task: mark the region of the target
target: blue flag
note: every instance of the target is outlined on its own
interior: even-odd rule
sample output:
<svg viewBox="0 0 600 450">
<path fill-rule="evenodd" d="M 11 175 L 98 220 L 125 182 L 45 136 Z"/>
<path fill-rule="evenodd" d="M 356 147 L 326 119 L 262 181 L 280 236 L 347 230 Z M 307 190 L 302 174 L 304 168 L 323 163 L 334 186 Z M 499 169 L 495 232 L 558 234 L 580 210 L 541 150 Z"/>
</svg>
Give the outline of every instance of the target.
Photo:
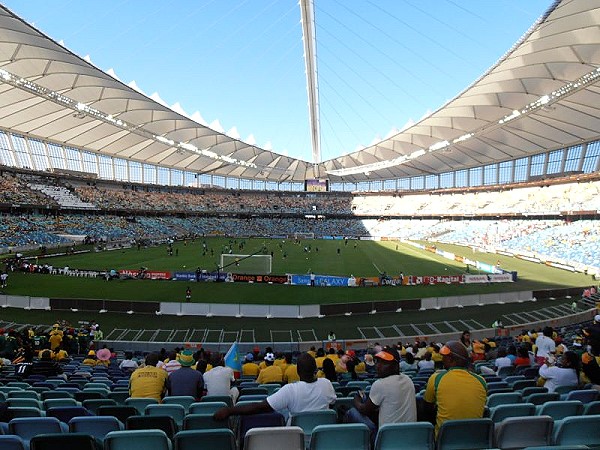
<svg viewBox="0 0 600 450">
<path fill-rule="evenodd" d="M 230 348 L 225 355 L 224 360 L 225 366 L 232 368 L 236 372 L 241 372 L 242 368 L 242 364 L 238 352 L 238 345 L 237 341 L 232 344 Z"/>
</svg>

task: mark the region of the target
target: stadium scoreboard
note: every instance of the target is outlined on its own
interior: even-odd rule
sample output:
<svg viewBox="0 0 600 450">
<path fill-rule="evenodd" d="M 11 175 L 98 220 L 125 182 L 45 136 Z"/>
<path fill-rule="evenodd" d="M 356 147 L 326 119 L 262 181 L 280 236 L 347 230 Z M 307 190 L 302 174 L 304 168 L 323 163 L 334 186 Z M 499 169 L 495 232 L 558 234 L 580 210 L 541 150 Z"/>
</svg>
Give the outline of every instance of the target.
<svg viewBox="0 0 600 450">
<path fill-rule="evenodd" d="M 325 192 L 329 191 L 329 179 L 305 179 L 305 192 Z"/>
</svg>

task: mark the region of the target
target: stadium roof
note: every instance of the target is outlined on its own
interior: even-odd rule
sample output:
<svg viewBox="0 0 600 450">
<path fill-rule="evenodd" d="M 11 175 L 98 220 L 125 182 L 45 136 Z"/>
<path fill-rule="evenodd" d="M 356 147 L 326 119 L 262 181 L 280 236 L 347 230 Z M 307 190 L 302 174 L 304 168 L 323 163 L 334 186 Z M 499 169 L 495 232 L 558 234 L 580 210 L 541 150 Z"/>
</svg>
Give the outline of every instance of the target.
<svg viewBox="0 0 600 450">
<path fill-rule="evenodd" d="M 398 134 L 365 149 L 318 164 L 287 157 L 246 143 L 209 128 L 128 86 L 57 43 L 2 6 L 0 13 L 0 126 L 18 133 L 113 156 L 201 173 L 276 181 L 301 181 L 312 178 L 328 178 L 334 181 L 358 181 L 395 178 L 442 172 L 504 161 L 600 138 L 600 71 L 600 4 L 587 0 L 557 0 L 529 31 L 491 68 L 470 86 L 435 112 Z"/>
</svg>

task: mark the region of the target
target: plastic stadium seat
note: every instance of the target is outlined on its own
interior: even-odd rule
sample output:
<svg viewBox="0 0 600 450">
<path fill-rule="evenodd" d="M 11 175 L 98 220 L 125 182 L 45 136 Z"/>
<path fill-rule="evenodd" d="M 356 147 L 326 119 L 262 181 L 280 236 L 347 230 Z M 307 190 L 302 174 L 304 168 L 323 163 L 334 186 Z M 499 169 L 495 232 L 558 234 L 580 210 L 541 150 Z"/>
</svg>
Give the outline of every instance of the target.
<svg viewBox="0 0 600 450">
<path fill-rule="evenodd" d="M 183 422 L 183 430 L 195 430 L 229 428 L 229 420 L 219 421 L 213 419 L 213 413 L 209 413 L 207 414 L 188 414 L 184 417 Z"/>
<path fill-rule="evenodd" d="M 169 439 L 173 439 L 174 435 L 179 431 L 177 424 L 172 417 L 164 415 L 156 415 L 154 416 L 132 416 L 127 419 L 125 426 L 126 430 L 138 430 L 159 429 L 166 433 Z"/>
<path fill-rule="evenodd" d="M 522 389 L 520 391 L 524 399 L 528 397 L 530 395 L 536 393 L 547 393 L 548 389 L 545 387 L 530 386 Z"/>
<path fill-rule="evenodd" d="M 30 417 L 41 417 L 45 416 L 45 412 L 39 408 L 29 407 L 9 407 L 8 409 L 9 417 L 13 418 Z"/>
<path fill-rule="evenodd" d="M 585 389 L 583 390 L 573 390 L 569 392 L 566 396 L 566 400 L 578 400 L 585 404 L 598 400 L 600 395 L 600 392 L 594 389 Z"/>
<path fill-rule="evenodd" d="M 295 414 L 291 416 L 291 426 L 299 426 L 303 430 L 305 437 L 305 443 L 308 448 L 308 446 L 312 432 L 315 427 L 319 425 L 336 424 L 337 422 L 337 415 L 336 411 L 329 409 L 325 410 L 309 411 Z"/>
<path fill-rule="evenodd" d="M 73 433 L 86 433 L 95 437 L 103 441 L 107 434 L 112 431 L 120 431 L 124 430 L 124 424 L 113 416 L 82 416 L 72 418 L 69 422 L 69 430 Z"/>
<path fill-rule="evenodd" d="M 568 401 L 567 399 L 563 401 L 552 401 L 536 406 L 536 415 L 547 415 L 552 417 L 555 421 L 563 419 L 566 417 L 572 416 L 581 415 L 583 411 L 583 404 L 577 400 Z"/>
<path fill-rule="evenodd" d="M 512 404 L 499 405 L 495 407 L 490 409 L 490 417 L 494 423 L 498 423 L 507 418 L 512 417 L 533 416 L 536 412 L 536 405 L 529 403 L 518 403 Z"/>
<path fill-rule="evenodd" d="M 475 418 L 472 419 L 448 420 L 442 423 L 438 431 L 436 446 L 437 450 L 450 450 L 470 448 L 475 448 L 482 449 L 491 448 L 493 437 L 493 432 L 494 424 L 490 418 Z"/>
<path fill-rule="evenodd" d="M 8 425 L 10 434 L 16 435 L 22 438 L 24 442 L 28 445 L 29 442 L 35 435 L 47 433 L 64 433 L 68 432 L 68 428 L 66 424 L 53 417 L 28 417 L 26 418 L 16 418 L 11 420 Z"/>
<path fill-rule="evenodd" d="M 222 407 L 226 407 L 228 405 L 224 402 L 197 402 L 190 405 L 188 414 L 211 414 Z"/>
<path fill-rule="evenodd" d="M 120 392 L 116 391 L 110 392 L 107 397 L 108 399 L 112 399 L 116 401 L 118 405 L 125 405 L 125 402 L 128 397 L 129 399 L 129 394 L 128 390 Z"/>
<path fill-rule="evenodd" d="M 245 395 L 268 395 L 268 391 L 266 388 L 258 387 L 241 387 L 240 385 L 240 396 Z"/>
<path fill-rule="evenodd" d="M 374 450 L 394 450 L 398 448 L 400 442 L 403 449 L 434 450 L 434 426 L 428 422 L 413 422 L 411 423 L 404 423 L 386 424 L 380 427 L 376 436 Z"/>
<path fill-rule="evenodd" d="M 181 431 L 176 434 L 173 441 L 177 450 L 198 450 L 199 446 L 197 444 L 201 442 L 205 449 L 232 450 L 236 450 L 236 446 L 234 433 L 228 429 L 218 429 L 206 430 L 197 430 Z"/>
<path fill-rule="evenodd" d="M 57 398 L 55 399 L 48 399 L 43 401 L 43 407 L 46 411 L 50 408 L 54 407 L 67 406 L 83 406 L 73 398 Z"/>
<path fill-rule="evenodd" d="M 498 393 L 492 394 L 487 397 L 486 405 L 490 408 L 503 404 L 509 404 L 520 403 L 523 401 L 522 396 L 520 392 L 512 392 L 508 393 Z"/>
<path fill-rule="evenodd" d="M 37 400 L 40 400 L 40 396 L 37 392 L 29 390 L 17 390 L 19 391 L 14 391 L 8 392 L 7 397 L 8 399 L 17 398 L 29 398 Z"/>
<path fill-rule="evenodd" d="M 91 450 L 102 450 L 102 442 L 89 434 L 71 433 L 67 433 L 63 434 L 40 434 L 32 438 L 30 442 L 30 450 L 53 450 L 62 449 Z"/>
<path fill-rule="evenodd" d="M 536 387 L 536 380 L 532 378 L 528 379 L 522 380 L 518 380 L 511 384 L 514 391 L 521 390 L 528 387 Z"/>
<path fill-rule="evenodd" d="M 186 414 L 184 406 L 177 404 L 151 404 L 145 407 L 144 415 L 149 416 L 167 416 L 172 417 L 175 422 L 180 429 L 183 425 L 183 420 Z"/>
<path fill-rule="evenodd" d="M 82 406 L 60 406 L 58 407 L 51 407 L 46 411 L 46 415 L 50 417 L 55 417 L 61 421 L 67 423 L 74 417 L 81 416 L 92 415 L 87 409 Z"/>
<path fill-rule="evenodd" d="M 125 406 L 131 406 L 135 407 L 140 415 L 143 415 L 145 410 L 146 406 L 153 404 L 158 404 L 158 400 L 151 398 L 134 398 L 130 397 L 125 400 Z"/>
<path fill-rule="evenodd" d="M 203 402 L 224 402 L 229 406 L 233 406 L 233 402 L 231 397 L 227 395 L 207 395 L 203 397 L 202 397 L 200 401 Z"/>
<path fill-rule="evenodd" d="M 276 449 L 297 450 L 305 450 L 304 437 L 304 433 L 301 427 L 293 426 L 284 426 L 282 427 L 254 428 L 247 431 L 244 440 L 244 450 L 262 450 L 270 448 Z"/>
<path fill-rule="evenodd" d="M 583 445 L 596 447 L 600 446 L 600 415 L 584 415 L 580 416 L 568 417 L 556 422 L 553 435 L 554 439 L 554 444 L 562 446 L 569 445 Z"/>
<path fill-rule="evenodd" d="M 285 419 L 279 412 L 270 412 L 268 413 L 262 413 L 250 415 L 241 415 L 239 421 L 239 440 L 242 441 L 247 431 L 250 429 L 258 427 L 279 427 L 285 425 Z"/>
<path fill-rule="evenodd" d="M 548 401 L 556 401 L 560 400 L 560 395 L 557 393 L 552 393 L 546 392 L 548 393 L 536 393 L 532 394 L 525 398 L 523 402 L 532 403 L 536 405 L 540 405 Z"/>
<path fill-rule="evenodd" d="M 0 435 L 0 448 L 3 450 L 26 450 L 25 443 L 22 438 L 16 435 Z"/>
<path fill-rule="evenodd" d="M 139 415 L 138 411 L 135 407 L 131 406 L 121 405 L 115 406 L 102 406 L 98 407 L 96 415 L 101 416 L 113 416 L 125 424 L 128 417 Z"/>
<path fill-rule="evenodd" d="M 267 383 L 265 384 L 259 384 L 259 387 L 267 389 L 268 393 L 268 395 L 272 395 L 275 391 L 281 387 L 281 384 L 277 383 Z"/>
<path fill-rule="evenodd" d="M 520 449 L 525 447 L 550 445 L 552 442 L 552 431 L 554 423 L 553 419 L 549 416 L 533 416 L 529 417 L 520 417 L 508 418 L 497 424 L 494 431 L 495 437 L 495 446 L 501 449 Z"/>
<path fill-rule="evenodd" d="M 178 404 L 184 407 L 186 413 L 188 413 L 191 405 L 196 402 L 195 398 L 191 396 L 167 396 L 163 398 L 162 404 Z"/>
<path fill-rule="evenodd" d="M 116 431 L 108 433 L 105 438 L 104 445 L 104 450 L 130 450 L 134 449 L 155 450 L 172 450 L 171 440 L 167 436 L 164 431 L 156 429 L 150 430 L 136 430 Z"/>
<path fill-rule="evenodd" d="M 509 376 L 514 374 L 515 372 L 515 367 L 513 366 L 503 366 L 505 367 L 500 367 L 497 372 L 498 376 L 502 379 L 506 379 Z"/>
<path fill-rule="evenodd" d="M 97 414 L 97 409 L 101 406 L 115 406 L 118 404 L 115 400 L 106 398 L 108 399 L 94 399 L 84 400 L 83 405 L 88 410 L 93 414 Z"/>
<path fill-rule="evenodd" d="M 582 414 L 585 415 L 596 415 L 600 414 L 600 401 L 594 401 L 584 405 L 584 410 Z"/>
<path fill-rule="evenodd" d="M 42 393 L 41 394 L 41 399 L 42 401 L 50 399 L 63 398 L 70 398 L 75 399 L 74 395 L 70 393 L 65 391 L 60 391 L 55 390 L 51 391 L 46 391 Z"/>
<path fill-rule="evenodd" d="M 265 394 L 256 394 L 254 395 L 240 395 L 237 400 L 237 402 L 250 401 L 260 401 L 264 400 L 269 396 Z"/>
<path fill-rule="evenodd" d="M 9 407 L 30 407 L 34 408 L 43 409 L 43 405 L 41 401 L 31 398 L 8 398 L 6 402 Z"/>
<path fill-rule="evenodd" d="M 368 449 L 370 445 L 370 430 L 365 424 L 338 424 L 336 425 L 320 425 L 314 428 L 311 439 L 310 446 L 310 450 L 361 450 Z"/>
</svg>

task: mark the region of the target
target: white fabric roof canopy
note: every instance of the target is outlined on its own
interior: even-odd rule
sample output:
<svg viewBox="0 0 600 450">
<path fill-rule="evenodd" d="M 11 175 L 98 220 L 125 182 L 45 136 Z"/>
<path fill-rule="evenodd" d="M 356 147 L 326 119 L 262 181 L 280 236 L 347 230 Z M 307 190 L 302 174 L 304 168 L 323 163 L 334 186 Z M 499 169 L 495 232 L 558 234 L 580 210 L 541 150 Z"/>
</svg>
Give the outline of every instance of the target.
<svg viewBox="0 0 600 450">
<path fill-rule="evenodd" d="M 122 83 L 66 49 L 2 7 L 0 11 L 0 69 L 34 84 L 28 87 L 0 79 L 0 126 L 27 135 L 108 155 L 202 173 L 277 181 L 298 181 L 318 177 L 339 181 L 342 177 L 326 174 L 332 170 L 350 168 L 401 158 L 423 149 L 426 154 L 391 167 L 360 171 L 343 177 L 344 181 L 388 179 L 449 171 L 499 162 L 600 138 L 600 88 L 595 81 L 579 87 L 541 107 L 499 125 L 500 120 L 600 67 L 600 4 L 587 0 L 565 0 L 556 2 L 524 38 L 484 75 L 443 107 L 406 130 L 373 146 L 317 165 L 274 153 L 232 138 L 175 112 Z M 84 113 L 36 91 L 36 85 L 60 93 L 69 99 L 110 116 L 112 121 L 101 120 L 93 114 Z M 250 164 L 238 165 L 169 142 L 190 144 L 201 150 Z M 428 152 L 431 146 L 444 140 L 450 143 L 441 150 Z M 475 134 L 467 139 L 451 142 L 471 133 Z"/>
</svg>

